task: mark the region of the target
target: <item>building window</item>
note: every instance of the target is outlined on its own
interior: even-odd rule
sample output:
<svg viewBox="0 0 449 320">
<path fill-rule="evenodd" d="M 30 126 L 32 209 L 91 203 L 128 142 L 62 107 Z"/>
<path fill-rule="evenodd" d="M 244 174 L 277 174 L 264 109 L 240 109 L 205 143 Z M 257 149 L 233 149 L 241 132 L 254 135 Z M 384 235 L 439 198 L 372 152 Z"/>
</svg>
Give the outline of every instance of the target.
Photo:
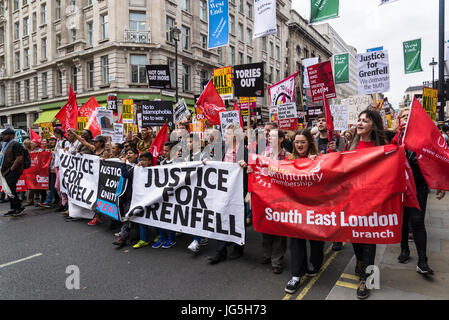
<svg viewBox="0 0 449 320">
<path fill-rule="evenodd" d="M 269 49 L 269 56 L 273 58 L 274 56 L 274 47 L 272 42 L 270 42 Z"/>
<path fill-rule="evenodd" d="M 200 0 L 200 19 L 207 22 L 207 10 L 208 12 L 207 5 L 207 1 L 205 0 Z"/>
<path fill-rule="evenodd" d="M 272 83 L 273 81 L 273 76 L 274 70 L 272 66 L 270 66 L 269 81 L 267 82 Z"/>
<path fill-rule="evenodd" d="M 61 40 L 62 42 L 61 38 L 61 34 L 57 34 L 56 37 L 56 47 L 58 48 L 60 47 L 62 43 Z"/>
<path fill-rule="evenodd" d="M 72 89 L 75 91 L 77 91 L 77 83 L 78 83 L 77 79 L 78 71 L 76 66 L 73 66 L 71 69 L 71 73 L 72 77 L 71 79 Z"/>
<path fill-rule="evenodd" d="M 185 12 L 190 12 L 190 0 L 182 0 L 182 10 L 187 11 Z"/>
<path fill-rule="evenodd" d="M 262 37 L 261 42 L 262 40 L 262 51 L 265 51 L 266 53 L 267 49 L 267 41 L 266 37 Z"/>
<path fill-rule="evenodd" d="M 15 52 L 15 71 L 20 71 L 20 52 Z"/>
<path fill-rule="evenodd" d="M 0 87 L 0 105 L 6 105 L 6 86 L 2 84 Z"/>
<path fill-rule="evenodd" d="M 230 65 L 234 65 L 235 59 L 235 48 L 232 46 L 230 46 L 230 57 L 229 55 L 230 61 L 229 60 L 230 64 Z"/>
<path fill-rule="evenodd" d="M 182 67 L 182 88 L 183 92 L 186 92 L 191 90 L 190 81 L 190 66 L 183 64 Z"/>
<path fill-rule="evenodd" d="M 14 40 L 18 40 L 20 37 L 20 27 L 19 22 L 15 22 L 14 25 Z"/>
<path fill-rule="evenodd" d="M 280 59 L 280 47 L 278 46 L 276 46 L 275 57 L 275 59 L 279 61 Z"/>
<path fill-rule="evenodd" d="M 183 26 L 182 27 L 182 48 L 185 50 L 189 50 L 190 48 L 190 28 Z"/>
<path fill-rule="evenodd" d="M 56 0 L 56 19 L 60 19 L 61 17 L 61 0 Z"/>
<path fill-rule="evenodd" d="M 37 100 L 38 98 L 38 78 L 36 75 L 34 78 L 34 99 Z"/>
<path fill-rule="evenodd" d="M 47 97 L 48 95 L 48 91 L 47 74 L 45 71 L 42 75 L 42 85 L 43 93 L 43 97 Z"/>
<path fill-rule="evenodd" d="M 253 15 L 253 8 L 251 3 L 247 2 L 247 7 L 246 5 L 247 13 L 247 17 L 251 19 L 252 19 Z"/>
<path fill-rule="evenodd" d="M 41 4 L 41 24 L 46 24 L 46 4 L 44 3 L 45 4 Z"/>
<path fill-rule="evenodd" d="M 14 0 L 14 11 L 19 10 L 19 0 Z"/>
<path fill-rule="evenodd" d="M 201 85 L 207 81 L 208 81 L 207 71 L 205 70 L 201 70 L 200 73 L 200 85 Z"/>
<path fill-rule="evenodd" d="M 0 28 L 0 44 L 3 44 L 5 39 L 5 31 L 3 26 L 1 27 Z"/>
<path fill-rule="evenodd" d="M 247 45 L 252 45 L 252 30 L 248 28 L 247 29 L 247 42 L 246 40 Z"/>
<path fill-rule="evenodd" d="M 108 39 L 108 14 L 104 14 L 100 16 L 101 26 L 101 36 L 102 40 Z"/>
<path fill-rule="evenodd" d="M 244 41 L 243 28 L 243 24 L 239 23 L 238 24 L 238 40 L 243 42 Z"/>
<path fill-rule="evenodd" d="M 36 65 L 37 65 L 38 61 L 38 55 L 37 44 L 34 44 L 33 47 L 33 64 Z"/>
<path fill-rule="evenodd" d="M 235 17 L 233 15 L 229 15 L 229 23 L 230 33 L 233 35 L 235 35 Z"/>
<path fill-rule="evenodd" d="M 242 65 L 244 63 L 243 58 L 243 53 L 239 52 L 238 55 L 238 65 Z"/>
<path fill-rule="evenodd" d="M 200 34 L 201 47 L 204 49 L 207 49 L 207 36 L 203 34 Z"/>
<path fill-rule="evenodd" d="M 171 30 L 174 26 L 174 22 L 175 20 L 171 17 L 167 16 L 166 19 L 166 40 L 171 43 L 175 42 L 174 41 L 173 36 L 171 32 Z"/>
<path fill-rule="evenodd" d="M 70 7 L 71 13 L 74 13 L 76 10 L 76 0 L 71 0 Z"/>
<path fill-rule="evenodd" d="M 141 32 L 146 31 L 146 13 L 140 13 L 130 12 L 130 30 L 133 31 Z"/>
<path fill-rule="evenodd" d="M 247 62 L 248 64 L 252 63 L 252 57 L 248 55 L 247 58 Z"/>
<path fill-rule="evenodd" d="M 222 63 L 223 62 L 223 58 L 222 54 L 223 52 L 221 48 L 219 48 L 217 49 L 218 59 L 218 63 Z"/>
<path fill-rule="evenodd" d="M 47 40 L 48 39 L 44 38 L 42 40 L 42 60 L 47 60 Z"/>
<path fill-rule="evenodd" d="M 33 32 L 36 32 L 37 30 L 37 13 L 35 12 L 33 12 L 32 17 L 32 26 Z"/>
<path fill-rule="evenodd" d="M 71 29 L 71 37 L 72 43 L 76 41 L 76 35 L 77 37 L 76 33 L 76 29 L 74 28 L 75 29 Z"/>
<path fill-rule="evenodd" d="M 87 27 L 87 44 L 89 47 L 93 46 L 93 23 L 94 22 L 90 21 L 86 23 Z"/>
<path fill-rule="evenodd" d="M 58 95 L 62 95 L 63 82 L 63 78 L 62 71 L 58 70 L 57 70 L 56 74 L 57 82 L 56 80 L 57 86 L 56 90 L 58 94 Z"/>
<path fill-rule="evenodd" d="M 30 101 L 30 80 L 28 79 L 24 81 L 25 101 Z"/>
<path fill-rule="evenodd" d="M 16 82 L 16 102 L 19 103 L 21 102 L 21 84 L 20 82 Z"/>
<path fill-rule="evenodd" d="M 103 84 L 109 84 L 109 65 L 108 56 L 102 56 L 101 58 L 101 62 L 102 78 Z"/>
<path fill-rule="evenodd" d="M 29 52 L 29 48 L 25 48 L 24 51 L 24 68 L 28 68 L 30 67 Z"/>
<path fill-rule="evenodd" d="M 87 85 L 89 89 L 93 89 L 94 87 L 94 65 L 93 61 L 87 63 L 88 82 Z"/>
<path fill-rule="evenodd" d="M 239 2 L 238 9 L 240 13 L 244 14 L 244 3 L 243 5 L 244 0 L 239 0 Z"/>
<path fill-rule="evenodd" d="M 147 57 L 144 55 L 131 55 L 130 59 L 131 63 L 131 82 L 134 83 L 142 84 L 147 82 L 146 67 Z"/>
<path fill-rule="evenodd" d="M 27 17 L 26 16 L 23 20 L 23 36 L 25 36 L 29 35 L 29 18 Z"/>
<path fill-rule="evenodd" d="M 175 60 L 173 60 L 169 59 L 168 62 L 170 74 L 171 83 L 171 87 L 174 88 L 178 85 L 176 83 L 175 70 Z"/>
</svg>

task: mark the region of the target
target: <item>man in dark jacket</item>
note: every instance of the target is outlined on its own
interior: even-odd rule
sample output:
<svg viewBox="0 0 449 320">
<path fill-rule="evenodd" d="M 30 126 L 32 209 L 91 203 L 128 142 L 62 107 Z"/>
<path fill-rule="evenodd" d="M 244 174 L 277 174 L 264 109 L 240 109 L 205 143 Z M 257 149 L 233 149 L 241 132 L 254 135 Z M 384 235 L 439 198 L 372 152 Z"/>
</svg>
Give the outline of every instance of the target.
<svg viewBox="0 0 449 320">
<path fill-rule="evenodd" d="M 15 133 L 13 129 L 9 128 L 2 133 L 4 143 L 6 143 L 0 155 L 1 173 L 11 192 L 10 203 L 12 209 L 3 215 L 6 216 L 12 215 L 15 216 L 19 215 L 25 210 L 16 191 L 16 185 L 24 169 L 24 158 L 23 147 L 16 141 L 14 141 Z"/>
</svg>

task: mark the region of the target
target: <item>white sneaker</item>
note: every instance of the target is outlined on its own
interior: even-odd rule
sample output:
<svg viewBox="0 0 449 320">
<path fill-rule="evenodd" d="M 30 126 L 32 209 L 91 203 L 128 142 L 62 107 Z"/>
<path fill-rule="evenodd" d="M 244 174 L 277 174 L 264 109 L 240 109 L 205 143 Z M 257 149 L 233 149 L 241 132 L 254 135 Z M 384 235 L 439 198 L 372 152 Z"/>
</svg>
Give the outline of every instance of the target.
<svg viewBox="0 0 449 320">
<path fill-rule="evenodd" d="M 195 253 L 199 252 L 200 248 L 200 245 L 198 241 L 196 240 L 194 240 L 188 247 L 188 249 Z"/>
</svg>

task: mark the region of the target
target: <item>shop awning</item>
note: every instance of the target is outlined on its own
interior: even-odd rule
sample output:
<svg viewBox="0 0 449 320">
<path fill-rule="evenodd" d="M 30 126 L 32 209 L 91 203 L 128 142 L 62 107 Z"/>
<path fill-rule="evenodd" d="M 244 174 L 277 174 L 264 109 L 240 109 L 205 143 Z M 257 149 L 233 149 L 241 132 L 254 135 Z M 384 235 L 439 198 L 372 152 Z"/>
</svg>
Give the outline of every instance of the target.
<svg viewBox="0 0 449 320">
<path fill-rule="evenodd" d="M 39 117 L 34 123 L 35 125 L 43 123 L 47 123 L 52 122 L 55 120 L 55 115 L 60 111 L 59 107 L 58 109 L 47 110 L 43 111 L 43 112 Z"/>
</svg>

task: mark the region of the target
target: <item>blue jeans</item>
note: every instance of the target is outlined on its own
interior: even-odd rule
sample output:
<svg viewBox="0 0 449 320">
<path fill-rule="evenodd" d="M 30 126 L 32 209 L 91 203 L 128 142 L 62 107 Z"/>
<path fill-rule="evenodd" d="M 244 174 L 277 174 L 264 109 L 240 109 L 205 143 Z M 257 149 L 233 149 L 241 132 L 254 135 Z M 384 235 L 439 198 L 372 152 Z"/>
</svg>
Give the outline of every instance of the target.
<svg viewBox="0 0 449 320">
<path fill-rule="evenodd" d="M 176 232 L 174 231 L 166 230 L 161 228 L 157 228 L 158 233 L 160 237 L 159 239 L 160 241 L 164 241 L 168 240 L 175 241 L 176 237 Z"/>
<path fill-rule="evenodd" d="M 45 200 L 46 205 L 47 204 L 51 204 L 54 201 L 56 193 L 55 185 L 56 179 L 56 173 L 50 173 L 49 176 L 49 193 Z"/>
<path fill-rule="evenodd" d="M 145 242 L 148 242 L 148 229 L 147 225 L 141 224 L 139 225 L 140 239 L 141 240 Z"/>
</svg>

